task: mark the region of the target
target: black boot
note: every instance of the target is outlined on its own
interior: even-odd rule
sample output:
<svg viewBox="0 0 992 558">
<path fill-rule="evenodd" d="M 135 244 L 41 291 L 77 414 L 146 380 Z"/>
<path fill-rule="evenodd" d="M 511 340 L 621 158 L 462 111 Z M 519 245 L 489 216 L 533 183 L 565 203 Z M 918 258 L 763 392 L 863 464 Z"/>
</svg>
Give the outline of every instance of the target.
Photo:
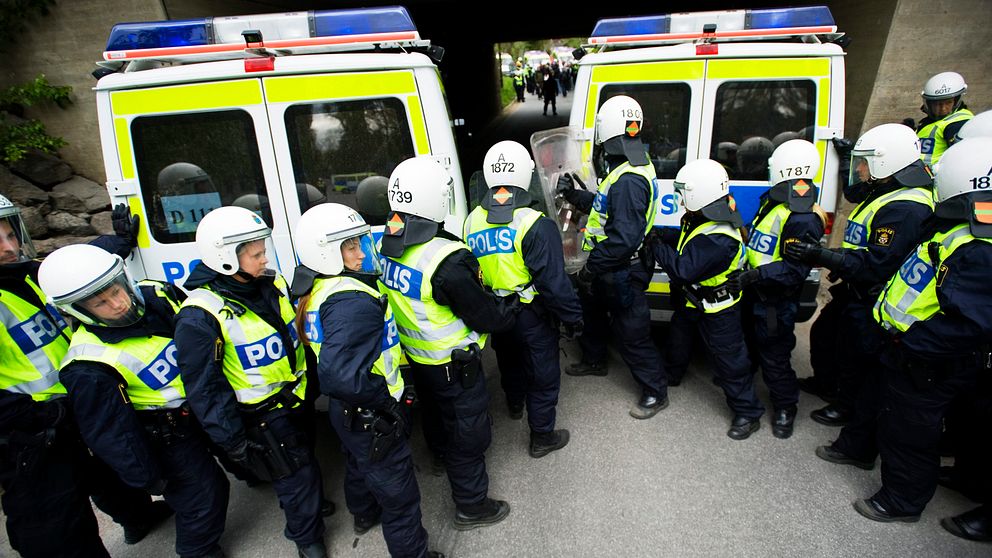
<svg viewBox="0 0 992 558">
<path fill-rule="evenodd" d="M 130 545 L 136 544 L 145 538 L 149 533 L 174 514 L 173 510 L 164 500 L 152 501 L 147 512 L 146 517 L 139 521 L 122 525 L 124 532 L 124 543 Z"/>
<path fill-rule="evenodd" d="M 507 517 L 510 511 L 510 505 L 505 501 L 488 498 L 481 503 L 469 506 L 456 506 L 456 513 L 454 521 L 454 529 L 462 531 L 492 525 L 498 523 Z"/>
<path fill-rule="evenodd" d="M 529 455 L 534 458 L 539 458 L 544 456 L 553 451 L 563 448 L 568 444 L 570 437 L 569 430 L 561 429 L 552 432 L 542 433 L 531 432 L 529 451 Z"/>
<path fill-rule="evenodd" d="M 305 545 L 297 545 L 298 551 L 299 558 L 327 558 L 327 552 L 323 541 L 318 541 Z"/>
<path fill-rule="evenodd" d="M 775 411 L 773 418 L 773 436 L 782 439 L 786 439 L 792 436 L 794 427 L 794 423 L 797 412 L 796 407 L 782 409 Z"/>
<path fill-rule="evenodd" d="M 381 508 L 378 512 L 364 516 L 355 515 L 353 528 L 356 535 L 361 535 L 373 528 L 381 522 Z"/>
<path fill-rule="evenodd" d="M 956 536 L 970 540 L 984 542 L 992 541 L 992 505 L 986 504 L 959 515 L 942 519 L 941 524 L 945 529 Z"/>
<path fill-rule="evenodd" d="M 573 376 L 585 376 L 589 375 L 600 376 L 606 376 L 608 372 L 608 367 L 606 362 L 588 362 L 584 360 L 566 367 L 566 374 Z"/>
</svg>

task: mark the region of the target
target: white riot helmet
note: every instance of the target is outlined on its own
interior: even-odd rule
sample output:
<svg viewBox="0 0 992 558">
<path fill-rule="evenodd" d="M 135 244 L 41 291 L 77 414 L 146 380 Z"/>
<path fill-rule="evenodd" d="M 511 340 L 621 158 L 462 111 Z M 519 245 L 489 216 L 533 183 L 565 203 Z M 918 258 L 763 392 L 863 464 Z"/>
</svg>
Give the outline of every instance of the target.
<svg viewBox="0 0 992 558">
<path fill-rule="evenodd" d="M 680 195 L 684 207 L 689 211 L 698 211 L 711 203 L 724 197 L 729 194 L 729 179 L 725 168 L 715 161 L 708 159 L 698 159 L 688 163 L 679 170 L 674 181 L 674 188 Z"/>
<path fill-rule="evenodd" d="M 49 301 L 61 311 L 73 316 L 85 324 L 109 327 L 125 327 L 135 323 L 144 315 L 145 303 L 137 284 L 130 276 L 121 257 L 93 245 L 78 244 L 64 247 L 53 252 L 42 262 L 38 273 L 39 285 L 46 294 Z"/>
<path fill-rule="evenodd" d="M 901 124 L 890 123 L 874 127 L 860 137 L 852 149 L 850 169 L 849 184 L 870 183 L 892 177 L 904 186 L 914 187 L 929 185 L 933 179 L 920 159 L 921 151 L 919 139 L 913 129 Z"/>
<path fill-rule="evenodd" d="M 631 97 L 624 95 L 617 95 L 606 100 L 599 109 L 596 115 L 594 139 L 595 146 L 602 146 L 603 152 L 607 155 L 623 155 L 634 166 L 643 166 L 648 164 L 645 147 L 640 140 L 640 134 L 643 128 L 643 112 L 639 103 Z"/>
<path fill-rule="evenodd" d="M 421 155 L 401 162 L 393 171 L 389 179 L 389 194 L 390 210 L 420 217 L 437 222 L 443 222 L 447 214 L 453 195 L 453 179 L 440 163 L 428 155 Z"/>
<path fill-rule="evenodd" d="M 323 275 L 338 275 L 345 271 L 375 275 L 380 275 L 379 255 L 369 226 L 357 211 L 345 205 L 334 203 L 324 203 L 307 210 L 301 217 L 297 224 L 295 238 L 299 260 L 305 266 Z M 354 265 L 349 267 L 342 250 L 348 250 L 350 255 L 346 258 Z"/>
<path fill-rule="evenodd" d="M 440 163 L 427 154 L 402 161 L 393 171 L 389 179 L 388 190 L 390 213 L 386 223 L 381 250 L 382 254 L 391 257 L 400 257 L 406 247 L 426 242 L 433 238 L 448 214 L 449 207 L 453 202 L 453 179 Z"/>
<path fill-rule="evenodd" d="M 0 194 L 0 265 L 16 263 L 33 259 L 36 255 L 30 236 L 21 215 L 20 209 L 4 196 Z"/>
<path fill-rule="evenodd" d="M 947 115 L 945 114 L 936 115 L 930 102 L 950 99 L 956 99 L 948 115 L 958 110 L 962 103 L 962 98 L 967 89 L 967 85 L 961 75 L 955 72 L 942 72 L 931 77 L 925 84 L 921 94 L 924 101 L 922 111 L 931 117 L 939 118 Z"/>
<path fill-rule="evenodd" d="M 957 140 L 969 138 L 984 137 L 992 137 L 992 109 L 978 114 L 971 118 L 961 127 L 956 135 Z"/>
<path fill-rule="evenodd" d="M 813 180 L 818 173 L 820 166 L 820 155 L 817 149 L 811 142 L 800 139 L 791 139 L 778 146 L 768 159 L 769 177 L 770 184 L 774 185 L 784 181 L 798 179 Z"/>
<path fill-rule="evenodd" d="M 489 149 L 484 158 L 483 167 L 483 172 L 486 183 L 491 189 L 500 186 L 512 186 L 528 191 L 532 178 L 535 164 L 526 148 L 517 142 L 508 140 L 496 143 Z"/>
<path fill-rule="evenodd" d="M 971 231 L 974 236 L 984 238 L 992 238 L 992 169 L 992 137 L 977 137 L 963 140 L 950 147 L 943 155 L 937 169 L 934 179 L 937 203 L 934 213 L 937 217 L 969 222 Z"/>
<path fill-rule="evenodd" d="M 202 218 L 196 230 L 195 243 L 205 266 L 223 275 L 234 275 L 239 271 L 238 248 L 245 243 L 270 237 L 272 231 L 257 214 L 245 208 L 236 206 L 226 206 L 212 210 Z"/>
<path fill-rule="evenodd" d="M 801 139 L 793 139 L 780 144 L 768 159 L 770 191 L 768 196 L 773 200 L 779 202 L 788 202 L 790 210 L 794 212 L 810 212 L 817 197 L 817 190 L 813 181 L 820 170 L 820 153 L 811 142 Z"/>
</svg>

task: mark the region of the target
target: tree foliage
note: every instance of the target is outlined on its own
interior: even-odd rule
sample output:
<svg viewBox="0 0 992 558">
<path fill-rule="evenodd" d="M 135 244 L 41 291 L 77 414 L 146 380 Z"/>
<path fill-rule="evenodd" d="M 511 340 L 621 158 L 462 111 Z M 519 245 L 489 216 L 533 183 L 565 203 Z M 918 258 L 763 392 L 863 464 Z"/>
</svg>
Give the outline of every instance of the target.
<svg viewBox="0 0 992 558">
<path fill-rule="evenodd" d="M 21 159 L 31 148 L 53 153 L 66 144 L 62 138 L 50 136 L 41 122 L 33 119 L 25 120 L 21 118 L 26 108 L 35 105 L 54 104 L 64 109 L 71 103 L 69 86 L 56 86 L 49 84 L 44 75 L 40 75 L 32 81 L 8 87 L 0 91 L 0 161 L 9 165 Z M 17 35 L 25 30 L 36 17 L 47 15 L 49 8 L 55 5 L 55 0 L 0 0 L 0 51 L 6 50 L 14 41 Z"/>
</svg>

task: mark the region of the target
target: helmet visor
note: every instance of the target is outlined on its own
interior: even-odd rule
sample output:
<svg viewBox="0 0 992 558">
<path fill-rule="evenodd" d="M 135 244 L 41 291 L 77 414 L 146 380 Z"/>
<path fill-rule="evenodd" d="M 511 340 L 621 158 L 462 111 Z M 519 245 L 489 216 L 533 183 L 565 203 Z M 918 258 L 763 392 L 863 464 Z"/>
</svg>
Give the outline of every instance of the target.
<svg viewBox="0 0 992 558">
<path fill-rule="evenodd" d="M 30 260 L 36 257 L 36 252 L 24 222 L 17 210 L 4 215 L 0 215 L 0 265 L 16 263 Z"/>
<path fill-rule="evenodd" d="M 871 171 L 870 158 L 875 155 L 864 153 L 852 153 L 851 158 L 850 171 L 848 185 L 852 186 L 856 184 L 871 182 L 873 178 Z"/>
<path fill-rule="evenodd" d="M 145 308 L 143 298 L 136 285 L 121 265 L 111 273 L 100 278 L 78 294 L 74 294 L 59 301 L 55 301 L 58 307 L 65 310 L 87 324 L 109 327 L 125 327 L 136 323 L 144 313 Z"/>
<path fill-rule="evenodd" d="M 341 253 L 344 270 L 351 272 L 377 276 L 381 274 L 381 267 L 380 256 L 371 232 L 345 239 L 341 243 Z"/>
</svg>

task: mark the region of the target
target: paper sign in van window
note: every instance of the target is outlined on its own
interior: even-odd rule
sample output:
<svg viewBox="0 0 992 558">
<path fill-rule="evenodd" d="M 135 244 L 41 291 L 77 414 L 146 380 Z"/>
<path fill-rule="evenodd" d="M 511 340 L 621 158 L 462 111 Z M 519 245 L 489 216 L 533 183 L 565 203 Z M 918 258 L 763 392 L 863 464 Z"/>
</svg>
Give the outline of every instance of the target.
<svg viewBox="0 0 992 558">
<path fill-rule="evenodd" d="M 220 193 L 205 193 L 161 197 L 162 208 L 169 232 L 174 234 L 187 233 L 194 233 L 200 220 L 208 213 L 222 205 Z"/>
</svg>

